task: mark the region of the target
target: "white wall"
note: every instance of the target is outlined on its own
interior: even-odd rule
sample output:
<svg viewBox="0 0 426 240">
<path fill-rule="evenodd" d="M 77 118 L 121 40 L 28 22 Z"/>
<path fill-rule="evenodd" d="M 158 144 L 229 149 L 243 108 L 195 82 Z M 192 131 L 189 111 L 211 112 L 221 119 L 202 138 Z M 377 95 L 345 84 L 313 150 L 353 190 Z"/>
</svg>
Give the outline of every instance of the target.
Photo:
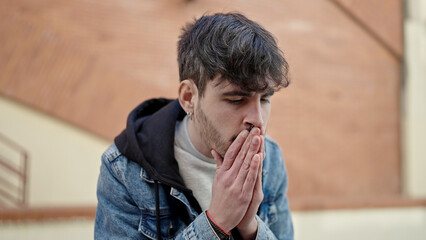
<svg viewBox="0 0 426 240">
<path fill-rule="evenodd" d="M 404 151 L 403 155 L 404 177 L 404 189 L 407 195 L 414 197 L 426 197 L 426 158 L 426 1 L 422 0 L 406 0 L 407 14 L 404 24 L 405 29 L 404 33 L 405 37 L 405 87 L 403 97 L 403 101 L 404 110 L 402 118 L 403 122 L 403 141 Z"/>
<path fill-rule="evenodd" d="M 54 118 L 0 96 L 0 132 L 27 150 L 29 154 L 29 189 L 28 194 L 30 207 L 45 206 L 61 206 L 96 205 L 96 185 L 101 161 L 100 157 L 109 144 L 108 142 Z"/>
<path fill-rule="evenodd" d="M 0 224 L 0 239 L 5 240 L 32 240 L 36 239 L 49 240 L 54 240 L 58 239 L 65 240 L 88 240 L 93 239 L 94 231 L 93 233 L 94 226 L 94 222 L 90 220 L 78 219 L 65 221 L 65 220 L 54 221 L 38 222 L 5 223 Z"/>
<path fill-rule="evenodd" d="M 412 208 L 395 208 L 373 209 L 345 210 L 314 211 L 300 212 L 294 213 L 294 221 L 296 240 L 308 240 L 312 239 L 319 240 L 357 240 L 361 239 L 382 240 L 424 240 L 426 235 L 426 208 L 414 207 Z"/>
</svg>

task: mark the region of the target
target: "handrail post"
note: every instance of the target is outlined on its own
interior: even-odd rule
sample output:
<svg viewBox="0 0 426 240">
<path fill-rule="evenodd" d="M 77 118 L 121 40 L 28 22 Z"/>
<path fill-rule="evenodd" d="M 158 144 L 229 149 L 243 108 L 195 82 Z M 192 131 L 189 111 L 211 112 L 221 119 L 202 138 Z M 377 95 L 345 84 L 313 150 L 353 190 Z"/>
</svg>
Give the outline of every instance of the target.
<svg viewBox="0 0 426 240">
<path fill-rule="evenodd" d="M 10 163 L 14 160 L 6 156 L 0 156 L 0 168 L 10 173 L 18 178 L 18 186 L 12 182 L 8 181 L 4 178 L 1 182 L 4 188 L 0 188 L 0 204 L 0 208 L 3 208 L 7 206 L 3 200 L 7 200 L 7 202 L 11 202 L 15 207 L 23 208 L 27 208 L 28 198 L 28 165 L 29 157 L 27 151 L 22 147 L 5 136 L 0 133 L 0 143 L 19 154 L 18 161 L 19 161 L 18 166 Z"/>
</svg>

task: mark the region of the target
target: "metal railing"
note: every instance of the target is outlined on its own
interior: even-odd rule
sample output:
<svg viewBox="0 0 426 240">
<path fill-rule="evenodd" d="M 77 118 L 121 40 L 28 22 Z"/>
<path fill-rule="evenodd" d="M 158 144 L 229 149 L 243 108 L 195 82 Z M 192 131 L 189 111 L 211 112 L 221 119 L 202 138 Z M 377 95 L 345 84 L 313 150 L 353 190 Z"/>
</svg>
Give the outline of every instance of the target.
<svg viewBox="0 0 426 240">
<path fill-rule="evenodd" d="M 28 180 L 27 176 L 28 166 L 28 154 L 26 150 L 5 136 L 0 133 L 0 209 L 15 208 L 27 208 L 27 190 Z"/>
</svg>

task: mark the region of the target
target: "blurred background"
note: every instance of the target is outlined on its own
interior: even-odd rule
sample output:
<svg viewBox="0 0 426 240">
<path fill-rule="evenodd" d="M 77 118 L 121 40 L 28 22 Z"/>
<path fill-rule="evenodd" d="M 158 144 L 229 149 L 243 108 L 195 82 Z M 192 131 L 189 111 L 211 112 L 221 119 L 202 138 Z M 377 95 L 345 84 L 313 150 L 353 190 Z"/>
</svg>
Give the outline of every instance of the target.
<svg viewBox="0 0 426 240">
<path fill-rule="evenodd" d="M 96 204 L 96 186 L 101 154 L 124 128 L 128 112 L 145 99 L 157 97 L 177 98 L 178 80 L 176 45 L 183 24 L 208 13 L 238 11 L 261 24 L 275 36 L 289 63 L 292 83 L 273 97 L 268 134 L 278 142 L 283 151 L 290 180 L 288 193 L 293 216 L 296 239 L 425 239 L 426 229 L 426 0 L 280 0 L 257 1 L 253 0 L 156 0 L 99 1 L 81 0 L 0 0 L 0 239 L 92 239 Z"/>
</svg>

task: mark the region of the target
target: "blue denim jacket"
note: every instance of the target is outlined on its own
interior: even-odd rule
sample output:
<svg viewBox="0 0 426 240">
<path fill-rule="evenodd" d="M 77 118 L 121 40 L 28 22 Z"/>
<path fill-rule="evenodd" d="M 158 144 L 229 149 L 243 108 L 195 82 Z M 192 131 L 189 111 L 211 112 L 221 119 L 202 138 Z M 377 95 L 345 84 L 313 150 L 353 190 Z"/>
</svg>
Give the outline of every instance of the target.
<svg viewBox="0 0 426 240">
<path fill-rule="evenodd" d="M 97 189 L 98 203 L 95 225 L 95 239 L 217 239 L 218 237 L 209 222 L 190 190 L 185 186 L 180 174 L 173 152 L 175 124 L 186 115 L 177 100 L 161 99 L 151 99 L 142 103 L 129 114 L 126 129 L 115 139 L 115 143 L 107 149 L 103 155 Z M 266 156 L 263 165 L 263 188 L 264 198 L 258 213 L 258 239 L 293 239 L 293 228 L 286 195 L 287 187 L 287 175 L 280 149 L 268 136 L 265 141 Z"/>
<path fill-rule="evenodd" d="M 98 203 L 95 226 L 95 239 L 157 239 L 154 182 L 138 164 L 129 160 L 121 154 L 114 144 L 105 151 L 102 157 L 102 163 L 99 177 L 97 194 L 98 198 Z M 265 143 L 266 156 L 263 166 L 263 188 L 264 198 L 258 213 L 258 230 L 257 239 L 293 239 L 293 226 L 286 195 L 287 185 L 287 176 L 280 148 L 267 136 Z M 160 203 L 161 234 L 163 239 L 218 239 L 210 225 L 205 212 L 198 214 L 191 206 L 184 194 L 172 187 L 160 185 Z M 177 213 L 173 206 L 178 203 L 183 204 L 186 214 Z M 181 218 L 182 214 L 186 216 L 188 224 Z"/>
</svg>

